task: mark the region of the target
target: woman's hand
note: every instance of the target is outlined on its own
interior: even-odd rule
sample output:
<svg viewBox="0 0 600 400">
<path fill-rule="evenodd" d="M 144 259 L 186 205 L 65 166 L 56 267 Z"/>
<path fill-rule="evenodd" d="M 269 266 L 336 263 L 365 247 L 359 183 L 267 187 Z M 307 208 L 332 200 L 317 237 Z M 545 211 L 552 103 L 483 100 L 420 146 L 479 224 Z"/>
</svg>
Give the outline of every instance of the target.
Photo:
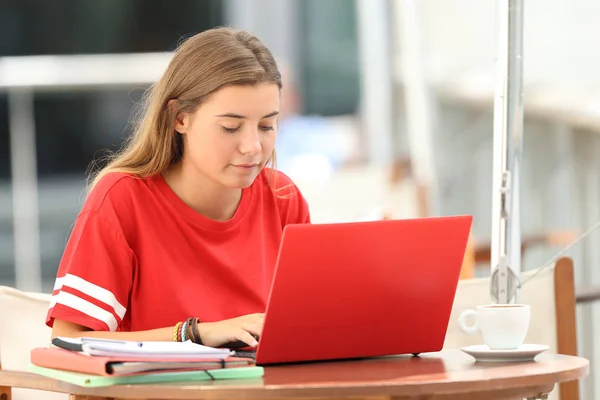
<svg viewBox="0 0 600 400">
<path fill-rule="evenodd" d="M 264 313 L 256 313 L 216 322 L 208 322 L 198 324 L 198 332 L 203 345 L 211 347 L 220 347 L 225 344 L 240 341 L 245 343 L 252 348 L 258 345 L 257 339 L 261 334 L 263 326 L 264 317 Z"/>
</svg>

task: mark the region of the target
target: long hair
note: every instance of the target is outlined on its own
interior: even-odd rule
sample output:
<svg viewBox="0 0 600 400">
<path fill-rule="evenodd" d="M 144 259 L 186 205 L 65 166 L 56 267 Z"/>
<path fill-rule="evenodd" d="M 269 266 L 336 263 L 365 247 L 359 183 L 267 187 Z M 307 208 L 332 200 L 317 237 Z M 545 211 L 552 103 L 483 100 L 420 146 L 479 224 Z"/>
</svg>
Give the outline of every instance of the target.
<svg viewBox="0 0 600 400">
<path fill-rule="evenodd" d="M 255 85 L 263 83 L 275 83 L 281 90 L 282 84 L 281 75 L 273 56 L 257 37 L 247 32 L 224 27 L 219 27 L 202 32 L 191 37 L 179 46 L 161 78 L 146 92 L 142 102 L 141 117 L 133 132 L 118 152 L 110 156 L 104 168 L 90 174 L 89 192 L 102 177 L 111 172 L 118 172 L 130 174 L 143 178 L 154 176 L 163 172 L 183 155 L 183 141 L 181 135 L 176 134 L 174 126 L 176 116 L 182 112 L 193 112 L 209 95 L 223 87 L 231 85 Z M 273 166 L 275 162 L 274 151 L 268 163 Z M 175 100 L 170 107 L 168 103 L 171 100 Z"/>
</svg>

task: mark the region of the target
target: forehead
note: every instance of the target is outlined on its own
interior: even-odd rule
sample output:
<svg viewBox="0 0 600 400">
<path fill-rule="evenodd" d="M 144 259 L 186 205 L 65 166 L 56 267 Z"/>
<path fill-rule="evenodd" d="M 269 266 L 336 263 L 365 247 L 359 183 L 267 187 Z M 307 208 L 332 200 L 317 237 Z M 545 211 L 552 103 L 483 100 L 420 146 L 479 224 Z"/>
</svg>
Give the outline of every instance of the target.
<svg viewBox="0 0 600 400">
<path fill-rule="evenodd" d="M 279 87 L 275 84 L 268 83 L 257 85 L 246 85 L 226 86 L 213 93 L 203 105 L 201 108 L 208 112 L 213 112 L 216 114 L 233 113 L 249 117 L 260 117 L 268 114 L 274 111 L 279 111 L 279 106 L 280 94 Z"/>
</svg>

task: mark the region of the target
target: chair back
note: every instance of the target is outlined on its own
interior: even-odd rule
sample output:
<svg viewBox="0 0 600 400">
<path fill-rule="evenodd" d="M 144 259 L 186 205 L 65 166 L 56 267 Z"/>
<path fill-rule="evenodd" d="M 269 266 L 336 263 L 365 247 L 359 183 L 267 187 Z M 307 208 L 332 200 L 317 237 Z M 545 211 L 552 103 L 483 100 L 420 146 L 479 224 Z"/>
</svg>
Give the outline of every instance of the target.
<svg viewBox="0 0 600 400">
<path fill-rule="evenodd" d="M 25 371 L 30 359 L 30 353 L 33 348 L 48 346 L 52 330 L 45 325 L 45 321 L 51 298 L 50 294 L 24 292 L 10 287 L 0 286 L 0 362 L 1 368 L 6 370 Z M 60 393 L 45 392 L 27 389 L 12 388 L 12 400 L 57 399 L 63 400 L 68 399 L 68 395 Z"/>
</svg>

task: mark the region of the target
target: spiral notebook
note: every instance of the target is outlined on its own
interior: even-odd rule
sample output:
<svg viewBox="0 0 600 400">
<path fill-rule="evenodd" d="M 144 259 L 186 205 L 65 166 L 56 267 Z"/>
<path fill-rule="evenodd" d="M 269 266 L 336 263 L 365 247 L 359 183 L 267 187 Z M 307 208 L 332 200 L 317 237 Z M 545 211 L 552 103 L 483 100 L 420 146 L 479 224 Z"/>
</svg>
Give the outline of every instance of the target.
<svg viewBox="0 0 600 400">
<path fill-rule="evenodd" d="M 220 349 L 196 344 L 190 341 L 184 342 L 162 341 L 132 341 L 92 338 L 86 337 L 76 338 L 56 337 L 51 342 L 53 346 L 94 356 L 134 356 L 148 359 L 169 357 L 181 359 L 205 357 L 212 359 L 223 359 L 230 356 L 234 353 L 228 349 Z"/>
</svg>

